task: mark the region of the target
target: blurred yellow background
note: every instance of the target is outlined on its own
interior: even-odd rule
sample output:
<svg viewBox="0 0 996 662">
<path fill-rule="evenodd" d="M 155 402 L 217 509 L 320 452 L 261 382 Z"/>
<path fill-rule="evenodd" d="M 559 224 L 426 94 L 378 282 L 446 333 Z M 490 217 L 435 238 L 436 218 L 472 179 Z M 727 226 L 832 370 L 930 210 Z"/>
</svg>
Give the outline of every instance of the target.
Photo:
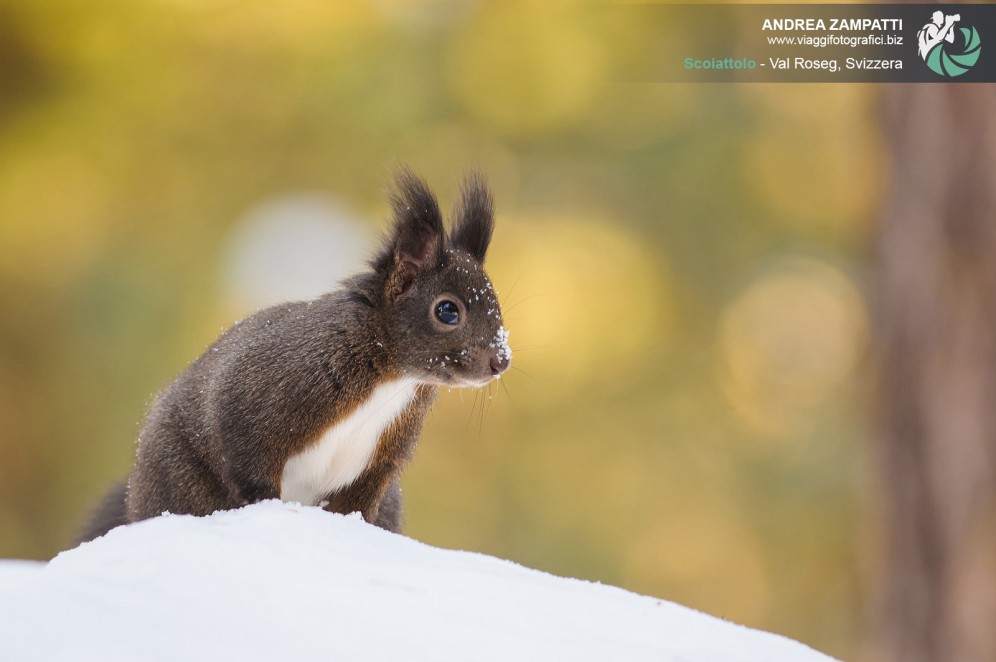
<svg viewBox="0 0 996 662">
<path fill-rule="evenodd" d="M 0 557 L 46 558 L 65 546 L 100 492 L 130 469 L 137 430 L 148 401 L 233 321 L 285 296 L 308 296 L 362 265 L 388 215 L 383 193 L 393 162 L 406 161 L 426 177 L 448 209 L 464 171 L 478 166 L 489 175 L 497 197 L 498 223 L 487 266 L 503 300 L 517 367 L 492 392 L 443 392 L 406 477 L 407 533 L 427 543 L 489 553 L 552 572 L 610 583 L 787 635 L 842 658 L 860 654 L 869 562 L 870 465 L 865 386 L 868 321 L 864 289 L 867 235 L 886 182 L 872 87 L 857 85 L 623 85 L 613 75 L 616 62 L 657 37 L 637 22 L 611 28 L 576 2 L 138 0 L 98 2 L 11 0 L 0 5 Z"/>
</svg>

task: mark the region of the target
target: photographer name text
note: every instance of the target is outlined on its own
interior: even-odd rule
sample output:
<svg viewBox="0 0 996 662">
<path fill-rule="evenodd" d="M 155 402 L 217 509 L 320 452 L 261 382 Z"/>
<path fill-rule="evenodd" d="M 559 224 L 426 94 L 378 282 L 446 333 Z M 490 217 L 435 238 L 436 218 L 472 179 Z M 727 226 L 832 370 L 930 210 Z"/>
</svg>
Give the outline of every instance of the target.
<svg viewBox="0 0 996 662">
<path fill-rule="evenodd" d="M 819 18 L 787 18 L 777 19 L 764 19 L 761 29 L 767 31 L 797 31 L 801 32 L 854 31 L 869 32 L 873 31 L 894 32 L 902 31 L 903 25 L 902 19 L 894 18 L 833 18 L 826 20 Z"/>
</svg>

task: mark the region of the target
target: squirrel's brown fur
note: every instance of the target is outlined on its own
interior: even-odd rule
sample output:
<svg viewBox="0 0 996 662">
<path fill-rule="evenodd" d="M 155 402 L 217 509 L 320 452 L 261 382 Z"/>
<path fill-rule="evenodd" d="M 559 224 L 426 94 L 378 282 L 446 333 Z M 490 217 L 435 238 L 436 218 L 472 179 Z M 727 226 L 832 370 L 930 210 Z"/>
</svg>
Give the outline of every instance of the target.
<svg viewBox="0 0 996 662">
<path fill-rule="evenodd" d="M 326 510 L 342 513 L 360 511 L 366 520 L 397 532 L 401 522 L 400 473 L 411 458 L 426 415 L 440 385 L 481 385 L 508 367 L 509 357 L 498 301 L 482 266 L 493 228 L 492 199 L 482 177 L 468 178 L 451 235 L 446 235 L 437 201 L 423 181 L 407 170 L 400 171 L 392 198 L 394 218 L 392 233 L 367 272 L 352 277 L 340 288 L 313 301 L 282 304 L 260 311 L 227 330 L 153 401 L 140 434 L 136 463 L 129 479 L 110 492 L 80 540 L 91 540 L 119 524 L 156 516 L 164 512 L 204 515 L 281 495 L 281 474 L 288 459 L 317 442 L 322 433 L 357 409 L 378 385 L 404 377 L 418 382 L 410 402 L 383 432 L 366 467 L 355 481 L 326 496 Z M 441 297 L 461 312 L 459 323 L 443 323 L 433 315 Z"/>
</svg>

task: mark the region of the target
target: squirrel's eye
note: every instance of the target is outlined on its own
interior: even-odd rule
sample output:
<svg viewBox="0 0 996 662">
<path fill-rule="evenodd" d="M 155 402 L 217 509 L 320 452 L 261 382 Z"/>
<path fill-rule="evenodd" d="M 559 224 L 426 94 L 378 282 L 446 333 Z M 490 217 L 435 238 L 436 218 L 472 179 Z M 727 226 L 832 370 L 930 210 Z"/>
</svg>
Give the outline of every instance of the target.
<svg viewBox="0 0 996 662">
<path fill-rule="evenodd" d="M 449 325 L 454 325 L 458 323 L 460 318 L 459 310 L 457 306 L 453 301 L 445 300 L 437 304 L 435 311 L 436 318 L 443 323 Z"/>
</svg>

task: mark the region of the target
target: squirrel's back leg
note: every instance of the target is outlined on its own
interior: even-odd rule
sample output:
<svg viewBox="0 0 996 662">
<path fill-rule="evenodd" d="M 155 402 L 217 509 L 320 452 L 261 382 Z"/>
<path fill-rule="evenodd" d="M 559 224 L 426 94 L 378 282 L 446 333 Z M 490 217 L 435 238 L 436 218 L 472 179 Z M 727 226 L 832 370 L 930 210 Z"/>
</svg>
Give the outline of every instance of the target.
<svg viewBox="0 0 996 662">
<path fill-rule="evenodd" d="M 126 481 L 115 484 L 112 488 L 104 497 L 87 522 L 82 532 L 76 541 L 76 545 L 87 542 L 104 535 L 115 527 L 128 523 L 125 500 L 127 489 Z"/>
</svg>

